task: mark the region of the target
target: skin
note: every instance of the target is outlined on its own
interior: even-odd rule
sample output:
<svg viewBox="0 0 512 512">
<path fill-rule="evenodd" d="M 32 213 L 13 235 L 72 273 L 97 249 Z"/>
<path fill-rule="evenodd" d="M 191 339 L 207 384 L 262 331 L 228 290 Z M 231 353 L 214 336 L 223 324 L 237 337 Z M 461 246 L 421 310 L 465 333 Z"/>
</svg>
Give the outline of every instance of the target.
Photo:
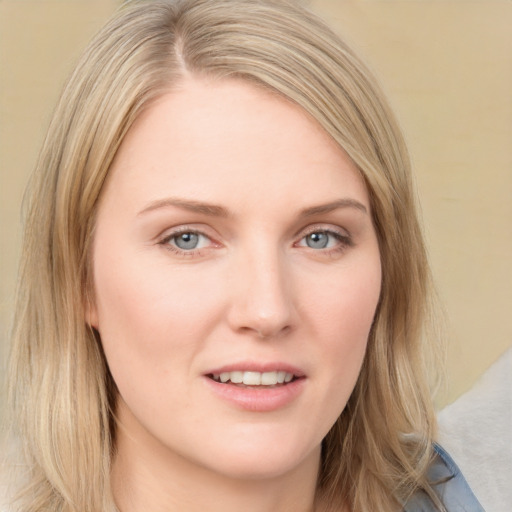
<svg viewBox="0 0 512 512">
<path fill-rule="evenodd" d="M 99 208 L 93 251 L 95 302 L 87 313 L 89 321 L 100 333 L 109 367 L 119 390 L 117 409 L 118 428 L 112 480 L 115 499 L 121 511 L 313 511 L 321 442 L 345 406 L 359 374 L 380 291 L 381 271 L 378 243 L 372 222 L 367 191 L 352 161 L 298 106 L 254 86 L 237 80 L 214 82 L 188 78 L 177 89 L 154 102 L 130 129 L 113 164 Z M 282 406 L 266 411 L 247 409 L 216 394 L 206 374 L 213 369 L 241 361 L 259 364 L 287 363 L 303 372 L 298 393 Z M 184 250 L 177 233 L 198 233 L 197 248 Z"/>
</svg>

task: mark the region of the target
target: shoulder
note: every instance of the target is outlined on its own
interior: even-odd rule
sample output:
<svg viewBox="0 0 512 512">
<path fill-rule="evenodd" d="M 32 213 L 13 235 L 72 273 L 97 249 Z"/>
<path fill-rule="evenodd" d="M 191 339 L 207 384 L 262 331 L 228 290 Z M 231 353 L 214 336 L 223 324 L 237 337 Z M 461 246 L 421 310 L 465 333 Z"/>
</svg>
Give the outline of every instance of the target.
<svg viewBox="0 0 512 512">
<path fill-rule="evenodd" d="M 494 512 L 510 512 L 512 508 L 512 392 L 512 346 L 480 377 L 471 389 L 441 411 L 438 416 L 439 424 L 439 438 L 442 445 L 452 456 L 485 509 Z"/>
<path fill-rule="evenodd" d="M 428 473 L 428 478 L 435 491 L 446 508 L 447 512 L 485 512 L 473 493 L 460 470 L 448 453 L 441 446 L 434 444 L 435 456 Z M 418 492 L 408 501 L 404 508 L 404 512 L 437 512 L 437 509 L 427 495 L 422 492 Z"/>
</svg>

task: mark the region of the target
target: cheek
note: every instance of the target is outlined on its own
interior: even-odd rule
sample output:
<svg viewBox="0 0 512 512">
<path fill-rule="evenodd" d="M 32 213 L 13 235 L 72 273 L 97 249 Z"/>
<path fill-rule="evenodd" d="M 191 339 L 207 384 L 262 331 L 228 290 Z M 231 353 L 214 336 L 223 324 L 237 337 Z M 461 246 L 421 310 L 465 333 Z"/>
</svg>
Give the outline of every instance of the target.
<svg viewBox="0 0 512 512">
<path fill-rule="evenodd" d="M 313 297 L 311 309 L 314 319 L 319 360 L 315 366 L 322 369 L 322 381 L 329 391 L 326 396 L 326 410 L 331 410 L 331 419 L 333 423 L 345 406 L 358 378 L 365 355 L 369 336 L 380 295 L 381 283 L 380 261 L 376 260 L 370 265 L 350 268 L 336 279 L 331 279 L 327 291 L 322 294 L 318 293 Z"/>
<path fill-rule="evenodd" d="M 187 385 L 195 369 L 194 360 L 204 345 L 216 313 L 215 294 L 207 293 L 211 283 L 206 279 L 191 280 L 184 272 L 175 273 L 164 267 L 154 267 L 134 265 L 134 261 L 117 261 L 114 272 L 108 272 L 109 265 L 97 268 L 96 290 L 100 336 L 109 368 L 123 401 L 141 424 L 151 431 L 159 425 L 170 425 L 175 414 L 192 414 L 191 407 L 194 389 Z"/>
<path fill-rule="evenodd" d="M 340 348 L 346 345 L 356 344 L 362 339 L 366 340 L 368 336 L 379 300 L 381 288 L 381 273 L 380 260 L 375 256 L 361 263 L 356 260 L 355 264 L 344 267 L 338 272 L 334 272 L 327 276 L 322 287 L 310 282 L 310 288 L 316 292 L 310 294 L 310 311 L 319 329 L 323 329 L 328 333 L 327 338 L 333 340 L 334 346 Z"/>
<path fill-rule="evenodd" d="M 203 276 L 191 275 L 185 271 L 175 272 L 172 267 L 161 265 L 148 265 L 140 255 L 127 255 L 114 259 L 107 253 L 99 253 L 95 270 L 95 290 L 98 327 L 109 366 L 119 388 L 126 380 L 128 385 L 138 375 L 146 380 L 158 381 L 157 377 L 167 380 L 176 374 L 176 368 L 189 368 L 194 356 L 200 349 L 218 315 L 219 306 L 216 294 L 210 292 L 213 285 L 207 273 Z"/>
<path fill-rule="evenodd" d="M 113 260 L 108 253 L 97 258 L 98 263 L 95 268 L 95 291 L 99 325 L 104 328 L 111 323 L 117 323 L 116 327 L 131 332 L 133 328 L 138 331 L 157 332 L 167 329 L 171 330 L 182 329 L 186 332 L 187 328 L 195 324 L 190 320 L 202 311 L 210 310 L 215 302 L 215 294 L 208 293 L 211 289 L 211 283 L 207 272 L 199 276 L 195 273 L 163 264 L 155 264 L 141 255 L 131 255 Z"/>
</svg>

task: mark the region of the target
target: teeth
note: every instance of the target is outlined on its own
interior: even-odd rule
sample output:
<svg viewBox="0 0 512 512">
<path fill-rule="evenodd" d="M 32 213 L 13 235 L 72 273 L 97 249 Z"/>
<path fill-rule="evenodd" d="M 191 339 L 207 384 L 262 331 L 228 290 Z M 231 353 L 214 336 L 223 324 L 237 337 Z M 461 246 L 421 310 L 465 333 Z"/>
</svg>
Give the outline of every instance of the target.
<svg viewBox="0 0 512 512">
<path fill-rule="evenodd" d="M 233 371 L 231 372 L 223 372 L 219 374 L 214 374 L 213 379 L 218 382 L 226 383 L 229 381 L 234 384 L 238 384 L 242 383 L 249 386 L 273 386 L 279 384 L 287 383 L 291 382 L 294 376 L 293 374 L 283 371 L 262 372 L 244 371 Z"/>
<path fill-rule="evenodd" d="M 262 374 L 258 372 L 253 372 L 245 371 L 243 375 L 243 383 L 246 385 L 259 385 L 261 384 L 261 380 Z"/>
<path fill-rule="evenodd" d="M 243 372 L 239 371 L 235 371 L 233 372 L 229 372 L 230 374 L 230 376 L 229 381 L 230 379 L 232 383 L 242 383 L 243 381 Z"/>
<path fill-rule="evenodd" d="M 277 376 L 277 372 L 266 372 L 261 374 L 261 384 L 264 385 L 276 385 L 278 382 Z"/>
</svg>

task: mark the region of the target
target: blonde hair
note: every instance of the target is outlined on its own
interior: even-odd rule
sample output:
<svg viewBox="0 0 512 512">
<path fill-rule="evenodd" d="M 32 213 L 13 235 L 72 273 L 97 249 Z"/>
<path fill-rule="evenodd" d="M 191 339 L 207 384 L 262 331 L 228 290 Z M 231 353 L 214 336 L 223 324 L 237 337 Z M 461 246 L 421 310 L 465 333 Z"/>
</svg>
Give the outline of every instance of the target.
<svg viewBox="0 0 512 512">
<path fill-rule="evenodd" d="M 111 164 L 123 138 L 136 118 L 154 99 L 175 86 L 184 75 L 243 79 L 275 92 L 307 111 L 355 162 L 367 186 L 380 247 L 383 273 L 382 291 L 360 377 L 346 408 L 324 441 L 318 493 L 327 510 L 338 510 L 345 501 L 356 511 L 393 511 L 419 488 L 435 496 L 425 476 L 432 454 L 435 420 L 427 376 L 432 368 L 427 365 L 436 351 L 438 336 L 425 337 L 432 307 L 429 270 L 414 203 L 409 159 L 399 128 L 375 80 L 355 54 L 324 23 L 306 9 L 286 0 L 158 0 L 149 2 L 132 2 L 118 13 L 92 41 L 79 62 L 59 101 L 31 183 L 13 334 L 9 397 L 13 428 L 23 450 L 23 483 L 18 496 L 19 510 L 64 512 L 105 511 L 114 508 L 108 480 L 115 433 L 113 415 L 116 393 L 97 335 L 85 324 L 84 309 L 90 290 L 89 254 L 98 202 Z"/>
</svg>

